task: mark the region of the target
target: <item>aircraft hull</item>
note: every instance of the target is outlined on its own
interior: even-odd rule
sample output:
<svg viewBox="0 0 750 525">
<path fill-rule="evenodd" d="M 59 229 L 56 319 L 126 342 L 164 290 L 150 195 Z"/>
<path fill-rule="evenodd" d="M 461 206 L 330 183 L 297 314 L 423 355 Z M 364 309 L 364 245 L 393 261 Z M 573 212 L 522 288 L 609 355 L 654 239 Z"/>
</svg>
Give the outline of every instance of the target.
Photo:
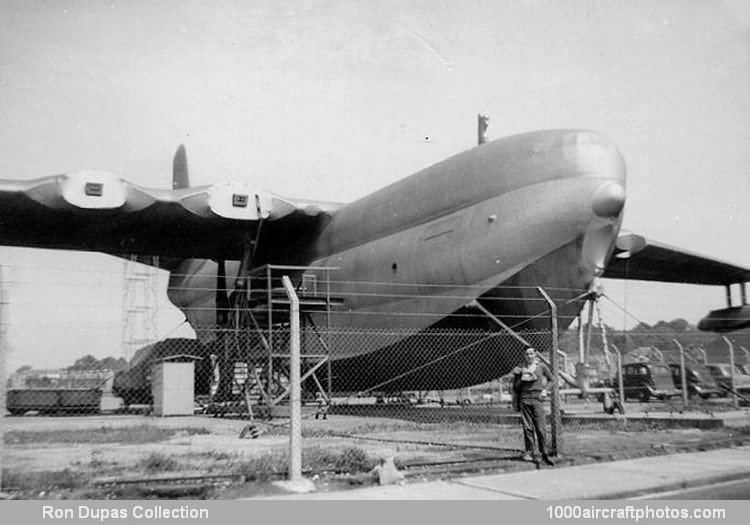
<svg viewBox="0 0 750 525">
<path fill-rule="evenodd" d="M 385 342 L 394 339 L 394 331 L 372 330 L 360 334 L 355 330 L 348 329 L 333 338 L 332 389 L 339 392 L 386 391 L 453 389 L 483 383 L 505 375 L 523 360 L 524 345 L 484 314 L 471 308 L 461 308 L 424 330 L 410 333 L 401 332 L 391 344 Z M 550 273 L 547 269 L 560 267 L 580 256 L 580 241 L 576 240 L 554 251 L 510 278 L 500 286 L 480 296 L 479 301 L 542 352 L 551 347 L 551 320 L 547 306 L 534 289 L 525 287 L 523 283 L 536 282 L 542 276 L 559 308 L 558 316 L 561 326 L 566 327 L 580 311 L 582 300 L 573 300 L 586 291 L 587 283 L 558 272 Z"/>
<path fill-rule="evenodd" d="M 611 256 L 620 225 L 624 201 L 625 167 L 619 152 L 607 141 L 592 132 L 563 130 L 530 133 L 495 141 L 455 156 L 339 209 L 311 246 L 296 253 L 293 263 L 338 267 L 332 275 L 331 295 L 344 301 L 329 319 L 320 313 L 311 315 L 317 327 L 345 327 L 364 336 L 378 330 L 391 330 L 396 337 L 372 337 L 367 341 L 342 342 L 331 348 L 336 389 L 362 390 L 440 357 L 441 365 L 426 375 L 409 374 L 393 388 L 449 388 L 474 384 L 503 374 L 516 365 L 521 347 L 507 342 L 498 347 L 499 336 L 474 344 L 472 349 L 445 357 L 457 344 L 449 339 L 428 349 L 418 348 L 417 339 L 429 328 L 466 328 L 498 332 L 498 323 L 465 307 L 476 298 L 507 325 L 525 329 L 548 328 L 548 318 L 538 316 L 548 308 L 535 289 L 541 285 L 557 301 L 562 328 L 567 326 L 582 304 L 571 299 L 585 292 Z M 170 284 L 170 299 L 184 311 L 203 343 L 215 337 L 215 309 L 216 263 L 189 259 L 177 269 Z M 261 251 L 257 263 L 290 264 L 289 258 L 275 259 Z M 236 275 L 238 264 L 227 264 L 227 276 Z"/>
</svg>

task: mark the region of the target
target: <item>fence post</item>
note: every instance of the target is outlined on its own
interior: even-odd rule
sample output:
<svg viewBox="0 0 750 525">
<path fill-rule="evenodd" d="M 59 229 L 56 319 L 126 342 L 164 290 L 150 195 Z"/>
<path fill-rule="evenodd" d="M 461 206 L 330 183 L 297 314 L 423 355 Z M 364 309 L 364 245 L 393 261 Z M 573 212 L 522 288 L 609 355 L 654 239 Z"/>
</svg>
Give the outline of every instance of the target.
<svg viewBox="0 0 750 525">
<path fill-rule="evenodd" d="M 740 350 L 742 350 L 744 354 L 745 358 L 745 364 L 750 364 L 750 351 L 744 346 L 740 345 Z"/>
<path fill-rule="evenodd" d="M 736 392 L 735 373 L 735 367 L 734 344 L 725 336 L 721 336 L 727 345 L 729 350 L 730 364 L 730 380 L 731 392 L 733 400 L 733 408 L 739 408 L 738 397 Z"/>
<path fill-rule="evenodd" d="M 559 348 L 558 333 L 558 328 L 557 307 L 554 302 L 540 286 L 537 290 L 550 306 L 551 316 L 552 347 L 550 351 L 551 372 L 554 379 L 552 383 L 551 410 L 552 414 L 551 425 L 551 455 L 556 456 L 560 456 L 562 452 L 563 448 L 561 426 L 559 382 L 560 377 L 559 372 L 559 359 L 558 352 Z"/>
<path fill-rule="evenodd" d="M 566 373 L 568 372 L 568 357 L 566 353 L 562 351 L 558 350 L 558 354 L 562 359 L 562 371 Z"/>
<path fill-rule="evenodd" d="M 697 348 L 700 352 L 702 356 L 704 365 L 708 364 L 708 363 L 707 355 L 705 349 L 701 346 L 697 347 Z"/>
<path fill-rule="evenodd" d="M 289 277 L 285 275 L 282 280 L 285 291 L 290 301 L 290 449 L 288 478 L 291 483 L 302 481 L 301 464 L 301 396 L 300 373 L 300 335 L 299 300 Z"/>
<path fill-rule="evenodd" d="M 3 470 L 3 458 L 5 451 L 4 443 L 6 406 L 7 398 L 6 362 L 7 362 L 8 345 L 6 343 L 6 313 L 5 309 L 6 301 L 6 295 L 3 266 L 0 264 L 0 494 L 2 494 L 3 478 L 2 474 Z"/>
<path fill-rule="evenodd" d="M 683 345 L 676 339 L 673 339 L 673 341 L 678 348 L 680 353 L 680 364 L 681 386 L 683 406 L 686 409 L 688 406 L 688 398 L 687 383 L 685 365 L 685 353 Z"/>
<path fill-rule="evenodd" d="M 622 414 L 625 415 L 626 414 L 625 403 L 624 389 L 622 367 L 622 355 L 618 347 L 614 344 L 610 346 L 615 350 L 617 357 L 617 379 L 618 396 L 622 410 Z"/>
</svg>

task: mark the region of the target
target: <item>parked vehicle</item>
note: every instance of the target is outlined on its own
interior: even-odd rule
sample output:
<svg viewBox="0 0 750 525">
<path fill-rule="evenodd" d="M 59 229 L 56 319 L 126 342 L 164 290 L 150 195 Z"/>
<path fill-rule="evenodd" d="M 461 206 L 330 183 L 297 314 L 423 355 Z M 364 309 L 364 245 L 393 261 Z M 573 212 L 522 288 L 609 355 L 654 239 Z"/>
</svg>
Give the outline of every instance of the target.
<svg viewBox="0 0 750 525">
<path fill-rule="evenodd" d="M 713 363 L 705 365 L 719 386 L 726 392 L 731 391 L 731 382 L 730 365 L 727 363 Z M 744 374 L 741 369 L 735 365 L 734 383 L 735 391 L 745 393 L 750 392 L 750 375 Z"/>
<path fill-rule="evenodd" d="M 671 368 L 663 363 L 643 362 L 641 363 L 632 363 L 623 366 L 623 386 L 625 398 L 637 398 L 644 402 L 648 402 L 650 398 L 665 399 L 671 396 L 675 396 L 679 394 L 675 388 Z"/>
<path fill-rule="evenodd" d="M 705 366 L 692 364 L 685 366 L 687 387 L 689 396 L 699 395 L 702 399 L 708 399 L 711 395 L 718 396 L 724 395 L 725 391 L 721 389 L 710 372 Z M 670 363 L 670 367 L 672 374 L 674 386 L 676 389 L 681 391 L 682 387 L 681 372 L 680 365 L 676 363 Z"/>
<path fill-rule="evenodd" d="M 36 411 L 44 414 L 67 413 L 94 413 L 100 410 L 102 395 L 102 389 L 73 389 L 50 388 L 46 389 L 7 389 L 7 410 L 14 415 L 21 415 L 28 411 Z"/>
</svg>

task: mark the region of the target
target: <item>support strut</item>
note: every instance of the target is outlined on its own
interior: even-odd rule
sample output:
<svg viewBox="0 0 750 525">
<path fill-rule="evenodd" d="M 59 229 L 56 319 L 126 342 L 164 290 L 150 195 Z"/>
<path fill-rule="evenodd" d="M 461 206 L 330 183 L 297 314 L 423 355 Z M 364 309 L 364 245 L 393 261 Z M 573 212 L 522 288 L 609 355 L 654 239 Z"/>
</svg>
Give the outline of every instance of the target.
<svg viewBox="0 0 750 525">
<path fill-rule="evenodd" d="M 510 335 L 527 347 L 534 347 L 529 342 L 482 305 L 479 301 L 475 299 L 468 304 L 467 306 L 476 308 L 501 327 Z M 578 387 L 577 380 L 565 372 L 561 371 L 559 376 L 567 383 L 574 387 Z M 551 362 L 538 353 L 538 357 L 543 363 L 549 367 L 551 367 Z"/>
</svg>

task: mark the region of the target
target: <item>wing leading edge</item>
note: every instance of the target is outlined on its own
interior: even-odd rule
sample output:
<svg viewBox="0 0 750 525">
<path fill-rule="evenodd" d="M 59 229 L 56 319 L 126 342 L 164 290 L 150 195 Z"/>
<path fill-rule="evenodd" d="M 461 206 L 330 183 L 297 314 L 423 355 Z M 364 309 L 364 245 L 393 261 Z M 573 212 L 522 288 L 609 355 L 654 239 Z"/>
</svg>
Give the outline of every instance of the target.
<svg viewBox="0 0 750 525">
<path fill-rule="evenodd" d="M 340 205 L 334 203 L 294 200 L 263 191 L 244 183 L 224 183 L 192 188 L 166 190 L 141 187 L 107 172 L 84 170 L 27 181 L 0 180 L 0 244 L 16 246 L 98 251 L 113 254 L 131 254 L 189 258 L 240 259 L 245 241 L 254 237 L 261 222 L 263 230 L 274 243 L 297 244 L 312 241 L 307 239 Z"/>
<path fill-rule="evenodd" d="M 667 282 L 707 285 L 728 285 L 750 281 L 750 269 L 740 267 L 726 262 L 692 253 L 631 233 L 621 233 L 617 240 L 615 251 L 603 275 L 606 278 Z"/>
</svg>

